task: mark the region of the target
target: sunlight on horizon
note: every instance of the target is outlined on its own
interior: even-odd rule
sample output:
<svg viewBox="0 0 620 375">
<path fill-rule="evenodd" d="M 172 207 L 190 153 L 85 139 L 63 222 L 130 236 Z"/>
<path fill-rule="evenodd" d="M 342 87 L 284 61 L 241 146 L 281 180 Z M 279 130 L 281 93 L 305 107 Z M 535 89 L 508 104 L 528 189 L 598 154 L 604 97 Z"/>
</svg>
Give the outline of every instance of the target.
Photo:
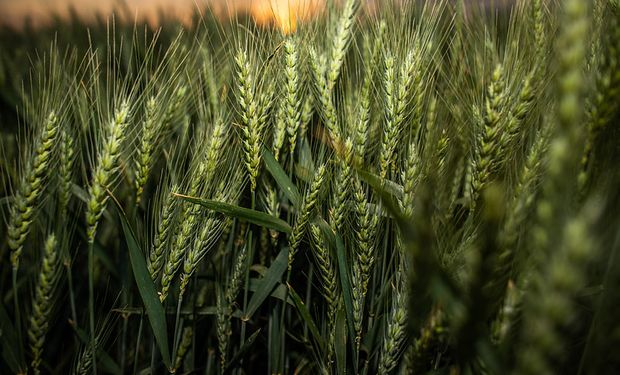
<svg viewBox="0 0 620 375">
<path fill-rule="evenodd" d="M 192 17 L 196 10 L 203 10 L 209 5 L 216 16 L 223 18 L 230 17 L 236 14 L 250 14 L 259 25 L 275 25 L 286 33 L 294 31 L 299 21 L 304 21 L 316 16 L 325 5 L 325 0 L 230 0 L 226 1 L 206 0 L 180 0 L 173 3 L 167 0 L 125 0 L 121 2 L 114 1 L 76 0 L 51 0 L 43 2 L 39 0 L 0 0 L 0 25 L 17 29 L 21 29 L 27 24 L 35 28 L 47 25 L 56 17 L 67 20 L 73 11 L 82 20 L 87 23 L 92 22 L 99 16 L 106 16 L 113 13 L 125 21 L 133 21 L 146 22 L 152 25 L 157 25 L 163 15 L 167 18 L 176 19 L 186 25 L 191 23 Z"/>
</svg>

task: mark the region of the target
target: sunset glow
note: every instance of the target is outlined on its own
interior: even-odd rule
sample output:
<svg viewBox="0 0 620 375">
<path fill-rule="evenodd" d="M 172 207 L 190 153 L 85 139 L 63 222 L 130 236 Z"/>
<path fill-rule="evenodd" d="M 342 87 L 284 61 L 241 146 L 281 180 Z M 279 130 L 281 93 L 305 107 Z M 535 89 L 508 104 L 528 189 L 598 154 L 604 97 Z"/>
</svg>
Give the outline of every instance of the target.
<svg viewBox="0 0 620 375">
<path fill-rule="evenodd" d="M 82 20 L 87 23 L 94 21 L 97 15 L 107 16 L 115 12 L 117 19 L 129 22 L 138 21 L 146 22 L 152 25 L 158 25 L 162 14 L 169 18 L 178 20 L 187 25 L 191 23 L 193 15 L 196 10 L 210 6 L 215 14 L 221 18 L 232 17 L 239 14 L 249 14 L 261 26 L 276 26 L 284 33 L 290 33 L 295 31 L 299 22 L 306 21 L 315 17 L 324 9 L 325 0 L 230 0 L 226 1 L 212 0 L 181 0 L 173 2 L 165 0 L 126 0 L 123 6 L 115 5 L 114 1 L 74 0 L 51 0 L 44 2 L 36 0 L 6 0 L 0 2 L 0 25 L 9 26 L 16 29 L 22 29 L 27 20 L 29 25 L 36 28 L 50 23 L 55 15 L 65 20 L 69 17 L 70 9 Z"/>
<path fill-rule="evenodd" d="M 258 24 L 263 25 L 274 24 L 285 33 L 290 33 L 295 31 L 297 27 L 297 23 L 305 21 L 314 17 L 323 9 L 324 4 L 324 0 L 269 0 L 265 1 L 258 1 L 254 2 L 251 8 L 251 15 Z"/>
</svg>

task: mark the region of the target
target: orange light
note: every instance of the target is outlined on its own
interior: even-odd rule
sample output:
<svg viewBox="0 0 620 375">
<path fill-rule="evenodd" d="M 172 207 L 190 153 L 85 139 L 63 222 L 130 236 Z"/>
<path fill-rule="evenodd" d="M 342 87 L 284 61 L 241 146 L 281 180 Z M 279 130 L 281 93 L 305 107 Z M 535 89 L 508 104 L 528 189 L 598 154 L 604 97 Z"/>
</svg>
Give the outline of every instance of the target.
<svg viewBox="0 0 620 375">
<path fill-rule="evenodd" d="M 261 1 L 253 1 L 250 8 L 250 12 L 256 23 L 262 25 L 274 25 L 280 29 L 283 33 L 288 34 L 296 31 L 298 22 L 302 22 L 310 19 L 314 17 L 321 11 L 324 0 L 263 0 Z"/>
<path fill-rule="evenodd" d="M 124 0 L 122 11 L 117 12 L 117 21 L 123 22 L 146 21 L 154 27 L 164 21 L 159 17 L 162 13 L 172 19 L 180 20 L 187 26 L 191 25 L 193 13 L 197 10 L 206 7 L 222 20 L 240 14 L 250 14 L 257 24 L 264 26 L 275 26 L 286 34 L 295 32 L 299 23 L 315 18 L 325 7 L 326 0 L 177 0 L 172 2 L 168 0 Z M 68 8 L 74 9 L 81 20 L 88 23 L 95 21 L 98 14 L 106 17 L 113 13 L 117 2 L 113 0 L 46 0 L 43 5 L 40 0 L 20 0 L 4 1 L 0 0 L 0 25 L 8 25 L 18 29 L 24 27 L 24 21 L 28 16 L 35 27 L 50 24 L 53 20 L 52 16 L 58 16 L 62 19 L 67 19 L 69 15 Z"/>
</svg>

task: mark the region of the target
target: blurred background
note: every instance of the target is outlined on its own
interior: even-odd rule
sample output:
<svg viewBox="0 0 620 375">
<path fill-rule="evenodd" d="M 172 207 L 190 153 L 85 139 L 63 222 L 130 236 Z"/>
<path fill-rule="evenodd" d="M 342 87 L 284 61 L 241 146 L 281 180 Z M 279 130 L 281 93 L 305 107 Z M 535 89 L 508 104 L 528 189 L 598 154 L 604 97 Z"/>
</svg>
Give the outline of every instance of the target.
<svg viewBox="0 0 620 375">
<path fill-rule="evenodd" d="M 290 19 L 301 20 L 317 16 L 328 0 L 0 0 L 0 27 L 16 31 L 26 28 L 37 28 L 48 26 L 56 21 L 75 17 L 86 23 L 91 23 L 99 19 L 106 18 L 114 12 L 121 21 L 130 21 L 146 22 L 155 27 L 164 20 L 174 19 L 189 26 L 193 21 L 195 12 L 210 7 L 218 17 L 224 18 L 239 14 L 249 15 L 260 24 L 272 23 L 281 24 L 289 24 Z M 463 0 L 469 5 L 475 4 L 493 8 L 503 8 L 514 0 Z M 376 1 L 382 0 L 365 0 L 366 10 L 372 12 Z M 386 0 L 392 2 L 397 0 Z"/>
</svg>

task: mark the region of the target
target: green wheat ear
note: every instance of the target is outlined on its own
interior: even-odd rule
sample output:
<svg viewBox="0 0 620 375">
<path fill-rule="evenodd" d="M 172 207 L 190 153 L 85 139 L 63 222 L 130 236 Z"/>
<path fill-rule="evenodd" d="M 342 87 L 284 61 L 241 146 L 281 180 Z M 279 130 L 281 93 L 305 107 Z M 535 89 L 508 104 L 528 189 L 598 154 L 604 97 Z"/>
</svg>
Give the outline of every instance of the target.
<svg viewBox="0 0 620 375">
<path fill-rule="evenodd" d="M 330 224 L 333 230 L 337 233 L 342 229 L 345 220 L 347 200 L 350 194 L 351 181 L 353 169 L 351 165 L 353 158 L 353 144 L 350 138 L 346 139 L 344 146 L 343 154 L 342 158 L 338 160 L 338 170 L 335 183 L 333 195 L 333 203 L 330 212 Z"/>
<path fill-rule="evenodd" d="M 30 324 L 28 330 L 28 336 L 32 359 L 31 366 L 35 374 L 39 374 L 46 334 L 47 334 L 51 317 L 50 317 L 54 303 L 54 292 L 59 276 L 61 268 L 60 258 L 57 249 L 58 244 L 54 234 L 50 234 L 45 243 L 41 268 L 35 291 L 32 307 L 32 313 L 30 317 Z"/>
<path fill-rule="evenodd" d="M 177 199 L 173 194 L 168 194 L 162 207 L 161 210 L 155 235 L 149 255 L 148 264 L 148 269 L 152 280 L 155 281 L 162 269 L 165 256 L 166 247 L 169 243 L 170 235 L 172 233 L 175 216 L 175 212 Z M 174 184 L 171 190 L 173 192 L 178 191 L 178 186 Z"/>
<path fill-rule="evenodd" d="M 319 227 L 313 224 L 310 227 L 310 232 L 312 236 L 312 242 L 314 249 L 314 255 L 321 278 L 321 283 L 323 295 L 328 305 L 327 316 L 328 341 L 327 360 L 328 364 L 332 363 L 336 342 L 335 334 L 336 316 L 339 305 L 339 300 L 338 283 L 336 267 L 333 257 L 326 245 Z"/>
<path fill-rule="evenodd" d="M 120 168 L 119 161 L 120 154 L 122 149 L 121 146 L 126 135 L 126 128 L 129 115 L 129 103 L 123 102 L 115 112 L 114 117 L 110 122 L 108 128 L 108 136 L 98 157 L 89 188 L 89 199 L 87 205 L 86 218 L 88 243 L 94 243 L 97 227 L 105 209 L 106 204 L 109 197 L 106 191 L 112 186 L 109 186 L 114 180 Z"/>
<path fill-rule="evenodd" d="M 620 279 L 619 247 L 610 230 L 620 219 L 614 212 L 619 173 L 612 167 L 618 156 L 615 122 L 620 114 L 620 15 L 617 0 L 513 0 L 510 9 L 475 6 L 484 0 L 333 0 L 317 20 L 291 14 L 308 23 L 285 35 L 241 16 L 226 24 L 209 18 L 172 36 L 166 23 L 143 34 L 120 23 L 107 33 L 94 27 L 86 45 L 69 33 L 59 33 L 69 64 L 50 64 L 29 52 L 43 85 L 28 84 L 21 48 L 0 55 L 0 107 L 0 185 L 0 210 L 7 207 L 7 252 L 14 270 L 0 273 L 3 303 L 15 305 L 1 320 L 1 371 L 86 374 L 166 371 L 219 373 L 266 372 L 277 374 L 300 372 L 379 374 L 494 374 L 613 373 L 617 301 Z M 161 292 L 153 305 L 136 273 L 132 239 L 143 246 L 147 277 Z M 25 139 L 6 122 L 7 103 L 20 108 L 19 118 L 34 127 Z M 103 220 L 111 190 L 125 205 L 126 222 Z M 58 337 L 77 334 L 75 344 L 55 347 Z M 62 87 L 70 88 L 67 103 L 54 97 Z M 182 200 L 176 192 L 203 200 L 205 206 Z M 12 159 L 25 151 L 16 171 Z M 72 212 L 83 204 L 81 219 Z M 8 46 L 0 30 L 0 48 Z"/>
<path fill-rule="evenodd" d="M 384 338 L 383 345 L 381 349 L 379 366 L 378 370 L 378 374 L 385 375 L 389 374 L 398 364 L 399 357 L 402 352 L 402 346 L 406 340 L 407 313 L 406 308 L 407 304 L 406 301 L 407 295 L 404 289 L 405 270 L 401 264 L 397 272 L 397 281 L 399 284 L 396 288 L 388 318 L 386 324 L 386 332 Z"/>
<path fill-rule="evenodd" d="M 137 157 L 135 164 L 135 172 L 136 204 L 140 204 L 145 186 L 153 163 L 153 154 L 159 133 L 158 130 L 162 128 L 156 123 L 157 119 L 156 117 L 157 103 L 155 97 L 148 98 L 145 108 L 145 117 L 143 121 L 141 140 L 138 150 Z"/>
<path fill-rule="evenodd" d="M 478 138 L 472 184 L 472 204 L 475 205 L 478 198 L 485 186 L 491 179 L 496 167 L 498 156 L 501 134 L 501 125 L 506 98 L 503 66 L 497 65 L 493 73 L 488 90 L 488 95 L 485 101 L 484 113 L 482 115 L 482 121 L 483 129 L 482 133 Z"/>
<path fill-rule="evenodd" d="M 44 190 L 46 177 L 52 163 L 53 148 L 56 144 L 59 131 L 58 117 L 52 110 L 46 119 L 42 130 L 39 136 L 34 154 L 31 159 L 27 163 L 24 174 L 16 192 L 13 205 L 11 207 L 8 229 L 8 244 L 11 251 L 11 263 L 14 269 L 19 268 L 19 262 L 24 243 L 36 214 L 37 206 L 41 199 L 41 194 Z"/>
<path fill-rule="evenodd" d="M 321 165 L 316 171 L 310 186 L 305 196 L 304 197 L 289 239 L 289 248 L 288 265 L 289 273 L 292 268 L 294 258 L 304 236 L 307 226 L 315 211 L 318 201 L 318 197 L 326 176 L 326 169 L 325 165 Z"/>
<path fill-rule="evenodd" d="M 328 85 L 327 79 L 325 77 L 325 70 L 327 69 L 327 65 L 324 55 L 319 55 L 314 49 L 310 49 L 310 65 L 317 99 L 320 106 L 323 123 L 327 129 L 332 142 L 337 145 L 341 143 L 342 137 L 340 124 L 339 122 L 336 108 L 333 102 L 333 92 Z"/>
<path fill-rule="evenodd" d="M 238 83 L 237 88 L 237 102 L 241 111 L 242 129 L 242 141 L 244 153 L 244 158 L 250 181 L 252 191 L 256 191 L 257 181 L 261 160 L 261 154 L 260 150 L 263 130 L 264 120 L 261 115 L 262 110 L 257 97 L 257 86 L 247 54 L 245 50 L 240 49 L 235 57 Z"/>
<path fill-rule="evenodd" d="M 301 120 L 301 97 L 300 93 L 301 79 L 299 71 L 299 62 L 297 41 L 292 38 L 288 38 L 285 42 L 284 46 L 285 60 L 285 66 L 284 73 L 286 81 L 285 90 L 285 118 L 286 130 L 289 140 L 289 151 L 292 157 L 294 153 L 297 142 L 298 132 Z"/>
<path fill-rule="evenodd" d="M 329 64 L 327 68 L 326 75 L 327 80 L 326 85 L 328 90 L 332 91 L 340 74 L 345 55 L 353 35 L 352 28 L 354 24 L 356 11 L 359 4 L 357 0 L 347 0 L 344 5 L 343 12 L 337 24 L 335 33 L 331 47 Z"/>
</svg>

